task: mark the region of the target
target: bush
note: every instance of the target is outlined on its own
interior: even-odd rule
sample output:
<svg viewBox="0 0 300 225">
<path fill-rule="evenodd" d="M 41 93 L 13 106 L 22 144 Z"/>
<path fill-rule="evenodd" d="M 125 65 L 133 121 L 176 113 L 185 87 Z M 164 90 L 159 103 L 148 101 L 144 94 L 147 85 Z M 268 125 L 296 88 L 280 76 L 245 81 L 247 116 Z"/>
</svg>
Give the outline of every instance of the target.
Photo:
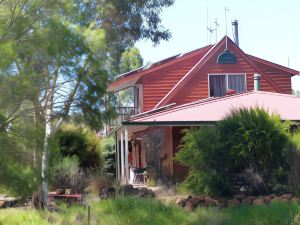
<svg viewBox="0 0 300 225">
<path fill-rule="evenodd" d="M 258 108 L 252 109 L 243 108 L 238 110 L 234 110 L 215 126 L 206 126 L 199 129 L 186 130 L 181 148 L 175 157 L 178 161 L 189 168 L 189 174 L 185 181 L 186 187 L 194 192 L 219 195 L 222 194 L 233 194 L 235 179 L 240 179 L 247 174 L 245 181 L 253 193 L 267 191 L 275 184 L 287 182 L 287 174 L 289 170 L 288 158 L 289 154 L 287 146 L 288 142 L 288 133 L 290 122 L 281 122 L 279 116 L 275 115 L 270 115 L 262 109 Z M 250 171 L 252 176 L 248 176 Z"/>
<path fill-rule="evenodd" d="M 79 166 L 79 162 L 77 157 L 76 156 L 70 157 L 72 158 L 67 157 L 63 158 L 60 162 L 56 164 L 52 171 L 52 187 L 55 189 L 71 189 L 73 194 L 74 193 L 84 193 L 87 186 L 87 182 L 86 175 L 83 171 Z"/>
<path fill-rule="evenodd" d="M 91 190 L 93 193 L 98 195 L 103 188 L 111 187 L 114 183 L 114 181 L 111 176 L 109 176 L 101 169 L 96 169 L 92 171 L 91 172 L 89 178 L 89 186 Z"/>
<path fill-rule="evenodd" d="M 64 126 L 57 132 L 53 138 L 54 142 L 53 146 L 58 149 L 59 154 L 64 157 L 77 156 L 79 160 L 79 165 L 84 168 L 101 167 L 103 166 L 102 151 L 103 153 L 101 142 L 99 138 L 96 133 L 87 128 L 83 127 L 78 127 L 69 124 Z"/>
<path fill-rule="evenodd" d="M 115 143 L 113 138 L 105 138 L 103 139 L 104 149 L 104 171 L 108 177 L 114 178 L 116 169 L 115 166 Z"/>
<path fill-rule="evenodd" d="M 289 180 L 289 182 L 294 191 L 298 193 L 299 195 L 300 189 L 300 132 L 298 131 L 297 131 L 291 135 L 290 138 L 290 143 L 289 141 L 291 152 L 290 160 L 291 166 Z"/>
</svg>

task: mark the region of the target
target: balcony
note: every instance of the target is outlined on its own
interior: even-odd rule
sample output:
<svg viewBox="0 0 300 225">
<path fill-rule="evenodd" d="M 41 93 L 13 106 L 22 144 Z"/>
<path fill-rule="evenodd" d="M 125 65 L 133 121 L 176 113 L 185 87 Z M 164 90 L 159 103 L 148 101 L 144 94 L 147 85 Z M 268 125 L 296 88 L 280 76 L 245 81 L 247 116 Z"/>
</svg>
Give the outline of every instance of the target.
<svg viewBox="0 0 300 225">
<path fill-rule="evenodd" d="M 114 127 L 120 123 L 120 122 L 128 119 L 132 116 L 136 115 L 140 113 L 140 107 L 125 107 L 121 106 L 123 107 L 116 107 L 115 109 L 117 113 L 117 117 L 110 123 L 110 127 Z"/>
</svg>

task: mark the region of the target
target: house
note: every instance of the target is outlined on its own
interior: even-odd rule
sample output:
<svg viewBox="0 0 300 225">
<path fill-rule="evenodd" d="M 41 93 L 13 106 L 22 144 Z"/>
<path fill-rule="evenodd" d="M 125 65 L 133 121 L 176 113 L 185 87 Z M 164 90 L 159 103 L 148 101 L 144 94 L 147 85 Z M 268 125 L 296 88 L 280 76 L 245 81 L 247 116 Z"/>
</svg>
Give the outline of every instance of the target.
<svg viewBox="0 0 300 225">
<path fill-rule="evenodd" d="M 132 181 L 129 165 L 140 168 L 148 166 L 157 168 L 151 172 L 167 178 L 181 179 L 186 175 L 187 169 L 174 161 L 173 157 L 179 149 L 183 129 L 201 125 L 214 123 L 219 120 L 233 107 L 248 107 L 261 106 L 272 112 L 278 112 L 283 119 L 300 121 L 300 116 L 297 112 L 300 107 L 300 98 L 291 95 L 291 77 L 300 72 L 245 53 L 230 38 L 226 36 L 215 45 L 209 45 L 191 52 L 174 56 L 153 64 L 146 68 L 142 68 L 120 75 L 109 85 L 109 91 L 116 93 L 127 88 L 134 88 L 134 106 L 126 111 L 132 113 L 123 119 L 112 131 L 116 138 L 116 145 L 117 177 L 124 182 Z"/>
</svg>

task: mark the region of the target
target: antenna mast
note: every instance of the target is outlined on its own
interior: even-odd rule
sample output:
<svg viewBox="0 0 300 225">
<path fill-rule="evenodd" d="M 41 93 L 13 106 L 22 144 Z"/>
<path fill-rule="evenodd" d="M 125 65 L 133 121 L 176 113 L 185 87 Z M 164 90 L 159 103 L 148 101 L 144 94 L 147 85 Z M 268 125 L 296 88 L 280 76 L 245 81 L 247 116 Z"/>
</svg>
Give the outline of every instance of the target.
<svg viewBox="0 0 300 225">
<path fill-rule="evenodd" d="M 231 11 L 230 10 L 229 8 L 225 6 L 225 15 L 226 29 L 226 51 L 228 47 L 228 41 L 227 38 L 228 40 L 227 33 L 227 11 Z"/>
<path fill-rule="evenodd" d="M 207 8 L 207 45 L 209 41 L 208 30 L 208 6 Z"/>
<path fill-rule="evenodd" d="M 215 26 L 216 36 L 216 44 L 217 42 L 217 30 L 220 25 L 218 24 L 217 19 L 216 17 L 215 19 L 215 23 L 214 21 Z"/>
<path fill-rule="evenodd" d="M 214 30 L 211 26 L 211 16 L 209 12 L 208 11 L 208 7 L 207 10 L 207 43 L 211 44 L 212 43 L 211 38 L 212 40 L 212 35 L 215 30 L 215 28 Z"/>
</svg>

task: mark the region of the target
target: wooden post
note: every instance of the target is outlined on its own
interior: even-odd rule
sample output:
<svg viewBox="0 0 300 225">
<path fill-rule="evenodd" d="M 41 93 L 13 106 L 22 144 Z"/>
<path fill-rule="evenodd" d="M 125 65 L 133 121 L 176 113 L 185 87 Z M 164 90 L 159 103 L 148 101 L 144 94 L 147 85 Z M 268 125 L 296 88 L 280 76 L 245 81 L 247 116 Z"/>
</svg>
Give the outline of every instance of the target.
<svg viewBox="0 0 300 225">
<path fill-rule="evenodd" d="M 123 183 L 124 182 L 125 174 L 124 168 L 125 164 L 124 153 L 124 146 L 123 133 L 121 129 L 121 183 Z"/>
<path fill-rule="evenodd" d="M 125 177 L 126 181 L 125 179 L 126 184 L 128 184 L 129 178 L 129 170 L 128 157 L 129 153 L 128 155 L 129 152 L 128 147 L 129 149 L 128 143 L 129 139 L 128 141 L 128 130 L 126 126 L 125 129 L 125 171 L 126 175 Z"/>
<path fill-rule="evenodd" d="M 115 137 L 116 141 L 115 145 L 116 159 L 116 176 L 117 180 L 120 180 L 120 170 L 121 168 L 120 161 L 119 140 L 118 132 L 117 131 Z"/>
<path fill-rule="evenodd" d="M 89 204 L 87 209 L 88 217 L 88 225 L 90 225 L 90 206 Z"/>
</svg>

